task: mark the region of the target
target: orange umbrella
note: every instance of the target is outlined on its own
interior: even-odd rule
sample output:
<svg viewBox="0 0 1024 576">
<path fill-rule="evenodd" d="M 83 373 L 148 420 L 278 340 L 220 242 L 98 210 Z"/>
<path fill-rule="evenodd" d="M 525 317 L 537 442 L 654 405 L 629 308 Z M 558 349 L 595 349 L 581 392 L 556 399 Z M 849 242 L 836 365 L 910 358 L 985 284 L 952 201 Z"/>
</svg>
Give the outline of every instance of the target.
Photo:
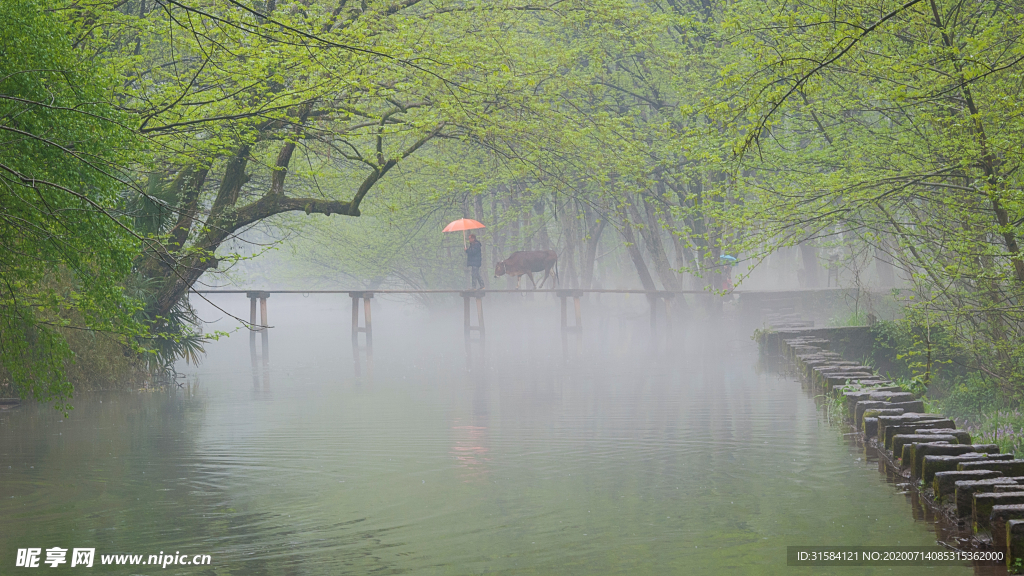
<svg viewBox="0 0 1024 576">
<path fill-rule="evenodd" d="M 464 239 L 464 244 L 466 244 L 466 236 L 465 231 L 468 230 L 485 228 L 485 225 L 477 221 L 463 217 L 462 219 L 456 220 L 448 224 L 442 231 L 443 232 L 463 231 Z"/>
</svg>

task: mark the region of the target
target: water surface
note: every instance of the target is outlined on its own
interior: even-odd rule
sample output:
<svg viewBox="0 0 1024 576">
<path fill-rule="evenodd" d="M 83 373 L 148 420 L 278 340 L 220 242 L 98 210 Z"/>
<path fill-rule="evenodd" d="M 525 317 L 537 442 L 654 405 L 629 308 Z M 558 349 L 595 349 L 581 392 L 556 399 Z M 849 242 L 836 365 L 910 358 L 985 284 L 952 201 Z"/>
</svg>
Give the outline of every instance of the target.
<svg viewBox="0 0 1024 576">
<path fill-rule="evenodd" d="M 14 573 L 16 548 L 95 547 L 99 554 L 211 554 L 212 567 L 93 567 L 95 572 L 133 574 L 724 574 L 802 574 L 813 569 L 786 567 L 787 545 L 932 545 L 936 538 L 933 525 L 914 520 L 910 504 L 822 415 L 811 394 L 793 379 L 757 369 L 757 352 L 748 328 L 721 321 L 710 327 L 677 325 L 672 345 L 651 343 L 641 307 L 600 315 L 586 307 L 583 351 L 570 339 L 567 359 L 557 336 L 557 303 L 539 298 L 508 309 L 489 301 L 488 348 L 468 362 L 462 340 L 460 304 L 431 314 L 375 301 L 373 372 L 364 357 L 356 377 L 349 343 L 347 299 L 273 297 L 267 362 L 250 363 L 250 341 L 244 332 L 210 345 L 204 365 L 184 369 L 186 386 L 169 390 L 79 395 L 68 419 L 45 406 L 28 405 L 0 414 L 0 574 Z M 892 573 L 888 568 L 815 569 L 813 573 L 861 574 Z M 969 567 L 909 568 L 907 573 L 969 574 Z M 243 314 L 247 301 L 224 300 Z M 89 571 L 65 566 L 52 573 Z"/>
</svg>

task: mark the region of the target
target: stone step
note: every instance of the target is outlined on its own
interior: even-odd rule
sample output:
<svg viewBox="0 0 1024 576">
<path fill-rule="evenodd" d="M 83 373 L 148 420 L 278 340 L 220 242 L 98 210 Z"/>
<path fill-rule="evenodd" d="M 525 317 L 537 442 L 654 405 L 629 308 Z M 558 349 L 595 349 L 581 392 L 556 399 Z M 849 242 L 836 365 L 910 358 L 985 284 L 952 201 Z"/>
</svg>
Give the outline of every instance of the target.
<svg viewBox="0 0 1024 576">
<path fill-rule="evenodd" d="M 1009 520 L 1024 520 L 1024 504 L 1002 504 L 993 506 L 989 521 L 992 536 L 993 550 L 1007 550 L 1009 534 L 1008 525 Z"/>
<path fill-rule="evenodd" d="M 997 462 L 992 462 L 992 466 L 985 466 L 981 463 L 972 461 L 966 461 L 958 465 L 957 469 L 965 471 L 979 469 L 986 469 L 1000 471 L 1006 476 L 1024 476 L 1024 460 L 1008 459 L 1001 459 Z M 1001 456 L 1011 456 L 1009 455 L 998 455 Z"/>
<path fill-rule="evenodd" d="M 917 442 L 945 442 L 949 444 L 959 444 L 956 437 L 952 435 L 938 435 L 916 434 L 900 434 L 893 437 L 892 443 L 893 449 L 892 448 L 893 456 L 905 459 L 904 450 L 904 445 L 911 444 Z"/>
<path fill-rule="evenodd" d="M 990 519 L 995 505 L 1003 505 L 1024 504 L 1024 491 L 1018 491 L 1016 492 L 975 492 L 973 496 L 973 524 L 975 532 L 983 531 L 989 528 L 990 524 Z"/>
<path fill-rule="evenodd" d="M 954 500 L 957 517 L 964 518 L 970 517 L 973 512 L 973 499 L 975 494 L 981 492 L 993 492 L 992 487 L 999 485 L 1005 485 L 1014 486 L 1020 488 L 1020 484 L 1015 479 L 1007 477 L 994 477 L 989 479 L 977 480 L 962 480 L 955 482 Z"/>
<path fill-rule="evenodd" d="M 969 444 L 973 442 L 969 433 L 963 430 L 959 430 L 954 428 L 935 428 L 933 429 L 921 429 L 914 432 L 915 435 L 951 435 L 957 437 L 957 444 Z"/>
<path fill-rule="evenodd" d="M 878 432 L 878 417 L 872 418 L 864 418 L 862 423 L 864 438 L 869 439 L 876 437 Z"/>
<path fill-rule="evenodd" d="M 876 376 L 875 377 L 863 379 L 850 379 L 847 385 L 852 385 L 876 387 L 876 388 L 881 389 L 884 387 L 889 387 L 893 391 L 900 391 L 901 389 L 897 386 L 889 386 L 892 384 L 891 380 L 883 379 Z"/>
<path fill-rule="evenodd" d="M 883 429 L 882 425 L 885 418 L 894 418 L 892 417 L 879 417 L 879 440 L 887 450 L 891 448 L 891 440 L 893 436 L 903 433 L 911 433 L 921 429 L 932 428 L 948 428 L 956 425 L 952 420 L 944 419 L 920 420 L 901 425 L 892 425 L 888 426 Z M 899 419 L 899 416 L 894 417 Z"/>
<path fill-rule="evenodd" d="M 939 472 L 935 474 L 932 485 L 934 494 L 937 501 L 943 501 L 955 497 L 956 482 L 961 481 L 971 481 L 998 478 L 1002 478 L 1002 473 L 997 471 L 987 470 L 977 470 L 975 471 L 951 471 Z"/>
<path fill-rule="evenodd" d="M 870 400 L 862 400 L 855 405 L 853 415 L 855 423 L 860 424 L 863 418 L 864 411 L 870 409 L 903 409 L 905 413 L 922 413 L 924 409 L 923 401 L 917 400 L 896 402 L 881 400 Z"/>
<path fill-rule="evenodd" d="M 986 467 L 985 464 L 1011 460 L 1014 456 L 1010 454 L 991 454 L 967 453 L 967 454 L 948 456 L 925 456 L 921 476 L 925 483 L 932 482 L 937 472 L 957 470 L 963 470 L 960 466 L 964 464 L 977 464 L 976 467 L 968 468 L 968 470 L 982 469 L 1002 471 L 1004 476 L 1017 475 L 1008 473 L 1002 469 L 994 467 Z"/>
<path fill-rule="evenodd" d="M 1006 559 L 1008 567 L 1012 568 L 1020 564 L 1024 564 L 1024 520 L 1016 520 L 1012 519 L 1007 522 L 1006 530 L 1008 543 Z"/>
<path fill-rule="evenodd" d="M 863 429 L 863 418 L 874 418 L 877 422 L 877 417 L 882 416 L 900 415 L 906 411 L 901 408 L 887 408 L 883 409 L 873 408 L 865 411 L 862 416 L 862 420 L 859 426 L 855 427 L 858 429 Z"/>
<path fill-rule="evenodd" d="M 912 461 L 910 462 L 911 478 L 917 479 L 920 475 L 925 457 L 932 455 L 958 455 L 970 453 L 974 453 L 994 455 L 999 453 L 999 448 L 996 444 L 974 445 L 927 443 L 915 443 L 911 444 Z M 904 452 L 908 452 L 905 447 Z"/>
</svg>

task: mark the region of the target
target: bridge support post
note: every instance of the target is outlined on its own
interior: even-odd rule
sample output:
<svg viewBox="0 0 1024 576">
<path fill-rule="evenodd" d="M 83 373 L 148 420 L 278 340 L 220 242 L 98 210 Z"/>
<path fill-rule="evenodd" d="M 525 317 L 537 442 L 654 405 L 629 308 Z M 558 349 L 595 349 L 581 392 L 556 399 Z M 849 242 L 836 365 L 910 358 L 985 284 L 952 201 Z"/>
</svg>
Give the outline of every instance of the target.
<svg viewBox="0 0 1024 576">
<path fill-rule="evenodd" d="M 351 333 L 353 358 L 356 376 L 361 376 L 361 361 L 359 341 L 359 333 L 363 332 L 365 336 L 365 346 L 368 374 L 372 379 L 373 373 L 373 352 L 372 329 L 371 302 L 374 293 L 370 291 L 348 292 L 352 300 Z M 359 299 L 363 298 L 363 326 L 359 325 Z"/>
<path fill-rule="evenodd" d="M 371 300 L 373 296 L 373 292 L 367 291 L 349 292 L 349 295 L 352 299 L 352 310 L 351 329 L 353 346 L 358 347 L 358 333 L 363 332 L 366 336 L 366 344 L 368 348 L 372 348 L 372 329 Z M 363 326 L 359 326 L 359 299 L 363 298 Z"/>
<path fill-rule="evenodd" d="M 560 289 L 555 291 L 560 300 L 561 320 L 561 330 L 563 335 L 572 332 L 582 333 L 580 296 L 581 297 L 585 291 L 576 289 Z M 573 298 L 575 325 L 568 325 L 568 298 Z"/>
<path fill-rule="evenodd" d="M 372 329 L 371 306 L 372 293 L 368 293 L 363 296 L 364 310 L 364 316 L 365 336 L 366 344 L 368 349 L 372 349 Z"/>
<path fill-rule="evenodd" d="M 485 292 L 481 290 L 476 290 L 472 291 L 464 291 L 460 293 L 464 301 L 464 333 L 467 344 L 471 339 L 471 333 L 477 330 L 481 343 L 485 338 L 485 325 L 483 309 L 483 299 Z M 475 326 L 472 323 L 470 298 L 475 298 L 476 302 L 477 322 Z"/>
<path fill-rule="evenodd" d="M 265 331 L 269 325 L 267 317 L 267 300 L 270 296 L 270 293 L 265 291 L 251 291 L 245 293 L 250 300 L 250 331 Z M 259 300 L 260 312 L 260 325 L 256 324 L 256 317 L 257 299 Z"/>
</svg>

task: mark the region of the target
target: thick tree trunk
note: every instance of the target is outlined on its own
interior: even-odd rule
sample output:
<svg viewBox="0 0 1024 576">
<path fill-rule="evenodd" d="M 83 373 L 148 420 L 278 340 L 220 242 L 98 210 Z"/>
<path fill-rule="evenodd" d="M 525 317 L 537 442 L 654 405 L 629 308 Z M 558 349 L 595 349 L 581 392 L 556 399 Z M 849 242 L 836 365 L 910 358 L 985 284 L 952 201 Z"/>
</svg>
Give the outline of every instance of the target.
<svg viewBox="0 0 1024 576">
<path fill-rule="evenodd" d="M 242 207 L 237 206 L 242 188 L 251 178 L 246 172 L 252 148 L 252 143 L 242 143 L 227 161 L 217 194 L 195 242 L 185 250 L 181 250 L 194 225 L 195 217 L 185 204 L 170 240 L 171 244 L 164 247 L 164 254 L 180 253 L 178 258 L 139 267 L 145 276 L 161 280 L 162 284 L 156 296 L 155 315 L 165 317 L 205 271 L 218 267 L 216 252 L 223 242 L 254 223 L 284 212 L 303 211 L 307 214 L 341 214 L 349 216 L 360 216 L 359 205 L 367 193 L 402 159 L 411 155 L 441 131 L 445 125 L 442 121 L 431 131 L 389 159 L 382 152 L 382 133 L 378 133 L 376 162 L 373 168 L 364 178 L 350 201 L 327 200 L 319 198 L 297 198 L 285 196 L 284 186 L 292 156 L 296 147 L 295 141 L 286 141 L 279 150 L 271 175 L 270 189 L 256 201 Z M 292 130 L 299 134 L 311 110 L 311 104 L 300 107 L 297 122 Z M 202 171 L 193 178 L 197 194 L 206 176 Z M 384 115 L 385 117 L 405 110 L 399 107 Z M 270 125 L 260 129 L 271 130 Z"/>
</svg>

